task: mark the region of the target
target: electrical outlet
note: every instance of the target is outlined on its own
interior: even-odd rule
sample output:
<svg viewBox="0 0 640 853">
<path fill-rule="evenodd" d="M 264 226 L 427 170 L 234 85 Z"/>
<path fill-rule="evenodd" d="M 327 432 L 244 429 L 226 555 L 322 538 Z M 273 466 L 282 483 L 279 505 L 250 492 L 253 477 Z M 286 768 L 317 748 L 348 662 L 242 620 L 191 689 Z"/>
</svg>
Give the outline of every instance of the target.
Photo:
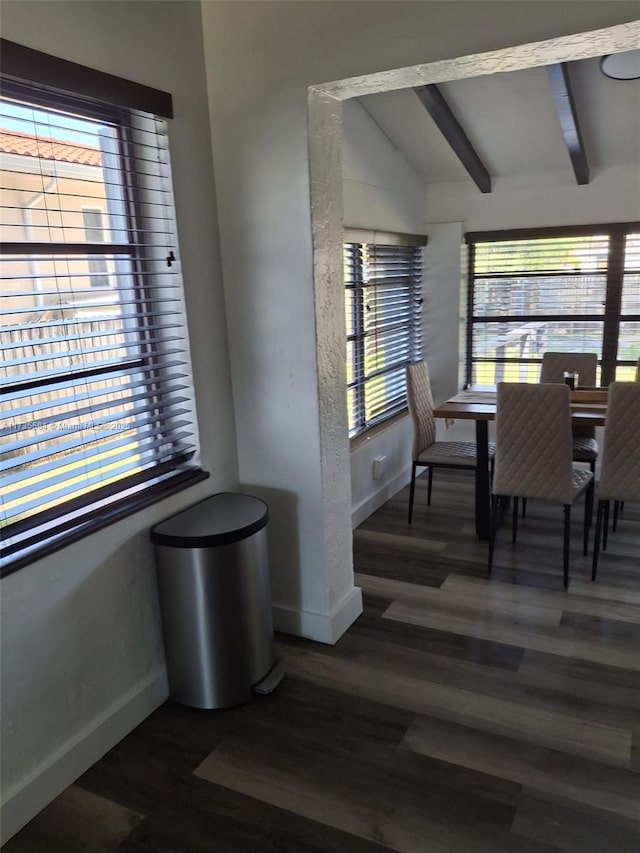
<svg viewBox="0 0 640 853">
<path fill-rule="evenodd" d="M 386 460 L 386 456 L 382 456 L 377 458 L 373 462 L 373 479 L 376 480 L 381 478 L 384 472 L 385 464 Z"/>
</svg>

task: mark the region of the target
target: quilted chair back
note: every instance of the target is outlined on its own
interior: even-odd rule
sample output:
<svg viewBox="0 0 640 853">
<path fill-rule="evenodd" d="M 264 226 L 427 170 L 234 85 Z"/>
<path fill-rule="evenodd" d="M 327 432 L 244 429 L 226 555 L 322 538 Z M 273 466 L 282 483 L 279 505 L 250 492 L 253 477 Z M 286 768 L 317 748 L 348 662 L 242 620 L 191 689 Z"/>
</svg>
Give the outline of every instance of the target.
<svg viewBox="0 0 640 853">
<path fill-rule="evenodd" d="M 433 402 L 429 375 L 427 365 L 423 360 L 407 366 L 406 371 L 407 398 L 413 429 L 412 459 L 416 460 L 421 452 L 435 442 L 436 431 L 433 413 Z"/>
<path fill-rule="evenodd" d="M 578 373 L 578 386 L 596 386 L 597 358 L 597 353 L 567 352 L 544 352 L 540 377 L 540 383 L 562 383 L 564 371 Z M 595 428 L 586 426 L 578 426 L 572 430 L 575 437 L 595 438 Z"/>
<path fill-rule="evenodd" d="M 596 386 L 597 358 L 597 353 L 567 352 L 544 352 L 540 376 L 540 383 L 562 383 L 564 371 L 577 373 L 579 386 Z"/>
<path fill-rule="evenodd" d="M 496 450 L 493 494 L 542 499 L 561 504 L 571 504 L 573 500 L 572 473 L 572 448 L 570 390 L 566 384 L 541 384 L 499 383 L 497 394 L 496 435 Z"/>
<path fill-rule="evenodd" d="M 599 489 L 599 499 L 604 500 L 617 500 L 640 501 L 640 382 L 612 382 L 609 387 L 609 393 Z"/>
</svg>

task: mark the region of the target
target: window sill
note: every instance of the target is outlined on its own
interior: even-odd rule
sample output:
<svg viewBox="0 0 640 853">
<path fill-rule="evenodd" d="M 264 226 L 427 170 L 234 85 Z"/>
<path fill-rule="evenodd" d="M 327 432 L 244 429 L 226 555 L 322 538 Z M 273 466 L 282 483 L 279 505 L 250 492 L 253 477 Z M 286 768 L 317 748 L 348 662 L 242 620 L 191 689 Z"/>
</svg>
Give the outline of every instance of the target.
<svg viewBox="0 0 640 853">
<path fill-rule="evenodd" d="M 78 522 L 77 526 L 58 534 L 44 538 L 41 542 L 25 548 L 5 558 L 0 558 L 0 578 L 4 578 L 24 567 L 56 552 L 116 522 L 183 490 L 203 481 L 209 477 L 209 473 L 198 469 L 191 469 L 174 475 L 138 492 L 115 501 L 105 507 L 92 510 L 87 515 L 93 516 Z"/>
<path fill-rule="evenodd" d="M 384 421 L 369 428 L 350 439 L 350 452 L 352 452 L 367 442 L 395 425 L 408 417 L 408 409 L 404 409 Z"/>
</svg>

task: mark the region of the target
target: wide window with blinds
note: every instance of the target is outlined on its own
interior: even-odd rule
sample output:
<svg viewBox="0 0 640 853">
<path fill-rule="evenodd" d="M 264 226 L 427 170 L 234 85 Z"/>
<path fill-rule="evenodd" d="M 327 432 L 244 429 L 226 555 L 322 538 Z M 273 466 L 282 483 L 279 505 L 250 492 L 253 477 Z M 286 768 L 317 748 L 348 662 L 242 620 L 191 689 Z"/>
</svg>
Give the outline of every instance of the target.
<svg viewBox="0 0 640 853">
<path fill-rule="evenodd" d="M 596 352 L 599 358 L 599 382 L 634 379 L 636 360 L 640 355 L 640 223 L 631 223 L 538 231 L 477 233 L 467 235 L 469 254 L 469 291 L 466 363 L 467 384 L 493 384 L 500 381 L 538 381 L 542 354 L 546 351 Z"/>
<path fill-rule="evenodd" d="M 0 557 L 3 567 L 13 568 L 26 555 L 39 555 L 44 544 L 148 503 L 203 476 L 195 464 L 196 433 L 176 240 L 166 126 L 158 115 L 53 90 L 40 84 L 3 77 L 0 104 L 1 253 L 0 258 Z"/>
<path fill-rule="evenodd" d="M 368 233 L 347 232 L 346 237 L 362 238 L 344 243 L 345 304 L 347 328 L 347 396 L 349 435 L 353 437 L 406 408 L 405 366 L 421 357 L 422 302 L 422 255 L 425 238 L 396 235 L 374 234 L 375 242 L 365 242 Z"/>
</svg>

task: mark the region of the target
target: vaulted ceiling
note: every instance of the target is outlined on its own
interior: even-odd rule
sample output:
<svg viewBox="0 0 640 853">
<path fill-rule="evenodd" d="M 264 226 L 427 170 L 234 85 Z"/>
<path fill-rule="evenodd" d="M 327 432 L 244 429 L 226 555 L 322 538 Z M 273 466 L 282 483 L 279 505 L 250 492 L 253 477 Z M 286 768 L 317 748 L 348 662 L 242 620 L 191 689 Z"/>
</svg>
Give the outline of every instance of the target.
<svg viewBox="0 0 640 853">
<path fill-rule="evenodd" d="M 545 67 L 438 84 L 438 90 L 492 179 L 550 173 L 574 172 L 553 95 L 550 77 Z M 587 162 L 592 175 L 605 168 L 617 166 L 640 167 L 640 80 L 620 81 L 607 78 L 600 72 L 598 59 L 587 59 L 566 65 Z M 472 181 L 471 177 L 415 91 L 409 89 L 361 97 L 360 102 L 426 183 Z"/>
</svg>

